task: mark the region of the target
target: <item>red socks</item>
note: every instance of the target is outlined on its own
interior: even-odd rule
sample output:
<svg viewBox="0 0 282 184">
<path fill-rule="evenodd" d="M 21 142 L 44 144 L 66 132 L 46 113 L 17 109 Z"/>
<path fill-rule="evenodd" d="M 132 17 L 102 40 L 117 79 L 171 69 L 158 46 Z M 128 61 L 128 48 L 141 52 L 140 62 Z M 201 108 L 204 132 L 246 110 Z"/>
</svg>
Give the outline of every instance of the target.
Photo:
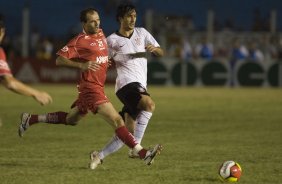
<svg viewBox="0 0 282 184">
<path fill-rule="evenodd" d="M 120 127 L 115 130 L 116 134 L 120 140 L 122 140 L 129 148 L 133 148 L 138 144 L 135 139 L 134 137 L 128 130 L 125 126 L 121 126 L 123 127 Z M 142 148 L 138 153 L 138 154 L 141 159 L 145 158 L 147 151 L 146 149 Z"/>
<path fill-rule="evenodd" d="M 45 115 L 46 117 L 47 118 L 43 120 L 38 118 L 40 117 L 38 116 L 43 116 L 41 115 L 31 115 L 29 122 L 29 125 L 35 124 L 41 122 L 43 122 L 53 124 L 67 124 L 66 122 L 66 118 L 68 113 L 60 111 L 59 112 L 49 113 Z"/>
<path fill-rule="evenodd" d="M 46 119 L 46 123 L 57 124 L 66 124 L 66 117 L 68 113 L 60 111 L 59 112 L 49 113 L 47 115 Z"/>
<path fill-rule="evenodd" d="M 123 127 L 120 127 L 115 130 L 116 134 L 119 138 L 121 140 L 130 148 L 134 148 L 137 143 L 134 137 L 133 136 L 128 130 L 125 126 L 121 126 Z"/>
<path fill-rule="evenodd" d="M 32 125 L 38 123 L 38 115 L 31 115 L 30 119 L 29 120 L 29 125 Z"/>
</svg>

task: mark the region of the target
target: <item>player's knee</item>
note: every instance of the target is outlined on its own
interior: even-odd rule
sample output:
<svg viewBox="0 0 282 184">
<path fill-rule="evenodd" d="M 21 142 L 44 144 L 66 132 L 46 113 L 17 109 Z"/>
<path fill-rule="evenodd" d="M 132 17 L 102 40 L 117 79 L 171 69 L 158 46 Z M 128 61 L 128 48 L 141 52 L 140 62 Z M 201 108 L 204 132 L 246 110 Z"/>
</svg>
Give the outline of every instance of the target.
<svg viewBox="0 0 282 184">
<path fill-rule="evenodd" d="M 153 100 L 148 100 L 146 104 L 146 106 L 145 110 L 149 112 L 154 112 L 155 108 L 155 104 Z"/>
</svg>

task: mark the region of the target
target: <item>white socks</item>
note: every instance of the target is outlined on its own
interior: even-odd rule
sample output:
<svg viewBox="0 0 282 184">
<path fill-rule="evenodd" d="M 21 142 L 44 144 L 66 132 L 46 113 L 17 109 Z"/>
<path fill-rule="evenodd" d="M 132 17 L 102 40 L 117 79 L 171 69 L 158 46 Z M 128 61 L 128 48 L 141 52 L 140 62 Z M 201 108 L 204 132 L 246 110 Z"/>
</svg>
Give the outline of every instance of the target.
<svg viewBox="0 0 282 184">
<path fill-rule="evenodd" d="M 141 111 L 139 115 L 137 116 L 136 125 L 134 131 L 134 136 L 137 142 L 140 144 L 144 135 L 145 131 L 149 121 L 152 116 L 152 113 L 150 112 L 145 111 Z"/>
<path fill-rule="evenodd" d="M 115 152 L 119 150 L 124 144 L 115 134 L 112 138 L 107 144 L 100 152 L 99 150 L 99 155 L 98 155 L 100 159 L 103 159 L 110 154 Z"/>
<path fill-rule="evenodd" d="M 141 111 L 137 118 L 136 123 L 136 125 L 134 131 L 134 136 L 138 144 L 138 147 L 136 144 L 136 148 L 135 152 L 139 150 L 139 151 L 143 148 L 139 145 L 141 142 L 145 131 L 149 121 L 153 113 L 145 111 Z M 108 143 L 99 153 L 99 158 L 102 159 L 103 159 L 110 154 L 115 152 L 119 150 L 124 144 L 116 135 L 112 137 L 112 138 Z"/>
</svg>

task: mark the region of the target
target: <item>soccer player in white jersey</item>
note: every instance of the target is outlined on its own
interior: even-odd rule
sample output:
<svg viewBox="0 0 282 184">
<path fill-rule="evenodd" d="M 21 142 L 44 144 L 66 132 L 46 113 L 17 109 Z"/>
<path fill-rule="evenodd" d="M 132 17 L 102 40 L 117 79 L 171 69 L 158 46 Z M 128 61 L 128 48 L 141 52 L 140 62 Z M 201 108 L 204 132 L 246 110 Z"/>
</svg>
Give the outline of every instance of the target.
<svg viewBox="0 0 282 184">
<path fill-rule="evenodd" d="M 136 8 L 131 4 L 123 4 L 118 7 L 116 18 L 120 25 L 119 30 L 107 37 L 110 58 L 115 62 L 117 72 L 117 76 L 115 90 L 117 96 L 123 104 L 124 106 L 121 113 L 126 123 L 128 130 L 135 134 L 134 136 L 138 143 L 141 143 L 145 130 L 155 108 L 155 104 L 147 91 L 147 63 L 146 52 L 152 53 L 156 56 L 163 56 L 164 52 L 158 43 L 150 33 L 146 29 L 139 27 L 135 27 L 137 13 L 136 12 Z M 102 151 L 96 153 L 97 160 L 103 160 L 105 157 L 121 148 L 123 146 L 123 142 L 115 135 Z M 136 156 L 130 149 L 128 154 L 132 158 Z"/>
</svg>

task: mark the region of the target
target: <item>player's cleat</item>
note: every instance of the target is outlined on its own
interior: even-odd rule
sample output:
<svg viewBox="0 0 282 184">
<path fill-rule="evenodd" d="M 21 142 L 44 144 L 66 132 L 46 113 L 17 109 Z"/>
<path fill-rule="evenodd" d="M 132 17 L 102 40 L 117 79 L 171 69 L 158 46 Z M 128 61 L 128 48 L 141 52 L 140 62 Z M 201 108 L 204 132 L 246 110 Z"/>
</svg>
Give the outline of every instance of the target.
<svg viewBox="0 0 282 184">
<path fill-rule="evenodd" d="M 156 155 L 159 155 L 162 150 L 163 147 L 161 146 L 163 145 L 157 144 L 158 145 L 154 146 L 154 148 L 148 150 L 144 159 L 143 159 L 147 165 L 151 165 L 153 162 Z"/>
<path fill-rule="evenodd" d="M 132 159 L 136 158 L 140 158 L 141 157 L 132 150 L 134 149 L 129 149 L 128 156 L 130 158 L 134 158 Z"/>
<path fill-rule="evenodd" d="M 25 131 L 28 129 L 29 125 L 29 121 L 31 117 L 32 116 L 28 113 L 22 113 L 21 118 L 21 122 L 19 126 L 18 133 L 20 137 L 22 137 Z"/>
<path fill-rule="evenodd" d="M 98 154 L 100 154 L 96 151 L 94 151 L 90 153 L 90 161 L 89 168 L 93 170 L 97 168 L 97 166 L 103 163 L 103 160 L 99 158 Z"/>
</svg>

